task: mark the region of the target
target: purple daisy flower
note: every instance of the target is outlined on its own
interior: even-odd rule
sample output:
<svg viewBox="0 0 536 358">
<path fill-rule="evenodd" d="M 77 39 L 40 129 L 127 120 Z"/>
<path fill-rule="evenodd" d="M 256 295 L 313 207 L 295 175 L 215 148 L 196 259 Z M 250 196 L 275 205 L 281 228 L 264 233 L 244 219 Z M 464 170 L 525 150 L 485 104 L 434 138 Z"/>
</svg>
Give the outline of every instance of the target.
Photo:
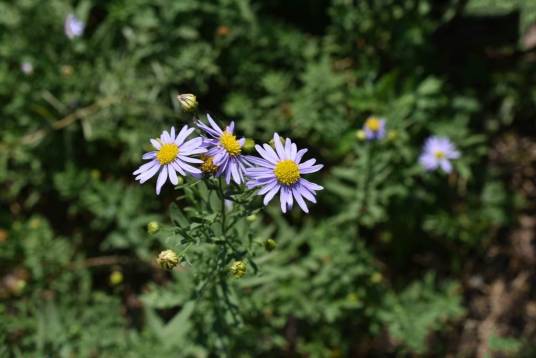
<svg viewBox="0 0 536 358">
<path fill-rule="evenodd" d="M 150 139 L 151 143 L 156 150 L 144 154 L 142 158 L 150 161 L 142 165 L 133 174 L 137 176 L 134 178 L 142 184 L 154 176 L 160 170 L 156 186 L 156 193 L 158 196 L 168 177 L 170 181 L 174 185 L 178 184 L 177 171 L 181 176 L 201 174 L 201 170 L 186 163 L 202 163 L 202 160 L 190 157 L 193 155 L 204 153 L 208 150 L 202 146 L 203 138 L 199 137 L 189 140 L 185 142 L 186 138 L 196 129 L 185 125 L 175 137 L 175 128 L 171 127 L 171 132 L 163 131 L 159 139 Z"/>
<path fill-rule="evenodd" d="M 451 160 L 459 158 L 460 154 L 457 150 L 455 145 L 446 137 L 441 137 L 431 136 L 426 141 L 422 153 L 419 159 L 419 162 L 424 169 L 428 171 L 435 170 L 440 167 L 445 173 L 450 173 L 452 169 Z"/>
<path fill-rule="evenodd" d="M 85 23 L 81 20 L 80 20 L 73 14 L 68 14 L 65 19 L 64 24 L 64 30 L 66 35 L 69 39 L 73 39 L 79 37 L 83 34 L 85 27 Z"/>
<path fill-rule="evenodd" d="M 26 75 L 32 75 L 34 71 L 34 68 L 32 63 L 28 61 L 24 61 L 26 62 L 21 63 L 20 67 L 22 72 Z"/>
<path fill-rule="evenodd" d="M 244 175 L 246 167 L 250 165 L 246 159 L 242 154 L 242 148 L 245 142 L 245 138 L 237 139 L 234 133 L 234 122 L 232 122 L 223 130 L 219 127 L 209 114 L 207 115 L 209 126 L 199 121 L 197 124 L 200 129 L 207 133 L 209 137 L 204 140 L 204 144 L 208 149 L 207 156 L 212 158 L 213 165 L 217 166 L 216 176 L 224 175 L 226 183 L 229 184 L 231 179 L 237 184 L 245 183 Z"/>
<path fill-rule="evenodd" d="M 384 137 L 386 132 L 386 128 L 385 119 L 374 117 L 369 117 L 365 122 L 363 128 L 365 134 L 365 138 L 369 140 L 378 140 Z"/>
<path fill-rule="evenodd" d="M 322 187 L 303 178 L 302 175 L 317 172 L 324 166 L 320 164 L 315 165 L 316 159 L 310 159 L 302 163 L 301 160 L 307 149 L 297 150 L 297 146 L 287 138 L 283 146 L 279 134 L 275 133 L 273 138 L 275 146 L 275 151 L 268 143 L 262 146 L 256 144 L 255 148 L 262 158 L 254 157 L 248 157 L 249 162 L 258 166 L 255 168 L 247 168 L 246 173 L 251 179 L 247 184 L 248 188 L 263 187 L 259 190 L 258 195 L 265 195 L 263 202 L 266 206 L 279 191 L 280 193 L 280 201 L 282 213 L 286 213 L 287 209 L 292 209 L 294 199 L 305 213 L 309 211 L 304 198 L 316 204 L 315 191 L 322 190 Z"/>
</svg>

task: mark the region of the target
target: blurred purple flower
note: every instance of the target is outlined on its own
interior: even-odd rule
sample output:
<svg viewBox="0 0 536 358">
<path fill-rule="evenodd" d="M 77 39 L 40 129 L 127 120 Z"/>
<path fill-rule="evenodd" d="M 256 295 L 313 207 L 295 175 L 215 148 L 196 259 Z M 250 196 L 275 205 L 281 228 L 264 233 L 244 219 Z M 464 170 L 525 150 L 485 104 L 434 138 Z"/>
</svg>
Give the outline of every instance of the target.
<svg viewBox="0 0 536 358">
<path fill-rule="evenodd" d="M 384 137 L 386 132 L 385 129 L 386 125 L 385 120 L 386 119 L 374 117 L 369 117 L 365 122 L 363 128 L 365 134 L 365 138 L 369 140 L 378 140 Z"/>
<path fill-rule="evenodd" d="M 418 161 L 425 170 L 430 171 L 440 168 L 446 173 L 450 173 L 452 170 L 451 160 L 459 158 L 460 154 L 457 150 L 455 145 L 446 137 L 431 136 L 426 141 L 422 153 Z"/>
<path fill-rule="evenodd" d="M 150 139 L 151 143 L 156 150 L 144 154 L 142 158 L 150 161 L 142 165 L 133 174 L 137 176 L 134 178 L 142 184 L 154 176 L 160 170 L 156 186 L 156 194 L 159 195 L 162 187 L 169 177 L 170 182 L 176 186 L 178 183 L 177 171 L 181 176 L 201 174 L 201 170 L 186 163 L 195 163 L 199 164 L 203 162 L 202 160 L 190 157 L 193 155 L 205 153 L 207 148 L 202 147 L 203 138 L 197 137 L 185 142 L 186 139 L 195 129 L 185 125 L 175 137 L 175 128 L 171 127 L 171 132 L 163 131 L 159 139 Z"/>
<path fill-rule="evenodd" d="M 255 148 L 262 158 L 254 157 L 248 157 L 249 162 L 258 166 L 255 168 L 247 168 L 246 173 L 251 179 L 247 184 L 248 188 L 263 187 L 259 190 L 258 195 L 265 195 L 263 202 L 266 206 L 279 191 L 280 193 L 280 201 L 282 213 L 286 213 L 287 209 L 292 209 L 294 199 L 305 213 L 309 211 L 304 198 L 316 204 L 315 191 L 322 190 L 322 187 L 307 180 L 302 178 L 301 175 L 317 172 L 324 166 L 320 164 L 314 165 L 316 161 L 314 158 L 301 163 L 301 159 L 308 149 L 302 149 L 298 151 L 296 144 L 287 138 L 283 146 L 279 134 L 275 133 L 273 138 L 275 150 L 269 145 L 265 143 L 263 147 L 256 145 Z"/>
<path fill-rule="evenodd" d="M 26 61 L 22 63 L 21 63 L 20 67 L 22 72 L 26 75 L 30 75 L 33 74 L 34 70 L 33 64 L 30 62 Z"/>
<path fill-rule="evenodd" d="M 242 148 L 245 142 L 245 138 L 237 139 L 234 133 L 234 122 L 232 122 L 223 130 L 219 127 L 209 114 L 207 115 L 209 126 L 199 121 L 196 125 L 205 132 L 210 137 L 204 140 L 204 144 L 208 149 L 207 156 L 213 158 L 213 164 L 219 167 L 215 175 L 218 176 L 224 175 L 226 183 L 229 184 L 232 179 L 236 184 L 240 184 L 245 181 L 244 176 L 246 168 L 250 164 L 242 154 Z"/>
<path fill-rule="evenodd" d="M 79 37 L 83 34 L 85 27 L 85 23 L 81 20 L 80 20 L 73 14 L 68 14 L 65 19 L 64 24 L 64 30 L 66 35 L 69 39 L 73 39 Z"/>
</svg>

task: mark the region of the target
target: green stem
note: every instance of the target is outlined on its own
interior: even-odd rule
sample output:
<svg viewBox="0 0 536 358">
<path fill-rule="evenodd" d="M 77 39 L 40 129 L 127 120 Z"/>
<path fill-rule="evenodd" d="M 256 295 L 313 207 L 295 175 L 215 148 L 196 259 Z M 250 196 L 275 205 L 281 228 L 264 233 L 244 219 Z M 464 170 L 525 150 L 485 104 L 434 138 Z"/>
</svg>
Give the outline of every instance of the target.
<svg viewBox="0 0 536 358">
<path fill-rule="evenodd" d="M 222 178 L 219 178 L 219 190 L 221 198 L 221 213 L 222 215 L 221 226 L 222 235 L 225 239 L 227 229 L 225 224 L 226 222 L 226 217 L 225 198 L 223 187 Z"/>
</svg>

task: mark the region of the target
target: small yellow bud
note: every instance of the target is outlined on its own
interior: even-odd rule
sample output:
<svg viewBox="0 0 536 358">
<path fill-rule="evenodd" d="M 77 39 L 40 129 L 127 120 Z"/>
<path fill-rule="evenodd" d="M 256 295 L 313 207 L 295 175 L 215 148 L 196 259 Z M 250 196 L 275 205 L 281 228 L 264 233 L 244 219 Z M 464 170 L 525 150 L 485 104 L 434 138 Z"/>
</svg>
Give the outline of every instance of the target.
<svg viewBox="0 0 536 358">
<path fill-rule="evenodd" d="M 101 175 L 101 173 L 98 169 L 94 169 L 90 171 L 90 175 L 93 180 L 97 180 L 100 179 Z"/>
<path fill-rule="evenodd" d="M 356 138 L 360 140 L 365 140 L 366 138 L 365 131 L 360 129 L 356 133 Z"/>
<path fill-rule="evenodd" d="M 274 148 L 275 148 L 275 143 L 273 138 L 269 141 L 269 145 Z M 281 136 L 279 136 L 281 144 L 285 145 L 285 138 Z"/>
<path fill-rule="evenodd" d="M 231 274 L 236 278 L 240 278 L 244 276 L 246 274 L 247 268 L 246 264 L 242 261 L 236 261 L 231 265 L 230 270 Z"/>
<path fill-rule="evenodd" d="M 388 139 L 389 141 L 393 141 L 397 139 L 398 137 L 398 132 L 396 130 L 392 130 L 388 132 Z"/>
<path fill-rule="evenodd" d="M 273 251 L 276 247 L 277 246 L 277 242 L 275 240 L 271 239 L 267 239 L 264 244 L 265 249 L 269 252 Z"/>
<path fill-rule="evenodd" d="M 360 299 L 358 294 L 355 292 L 351 292 L 353 293 L 349 293 L 346 298 L 348 302 L 354 304 L 359 303 Z"/>
<path fill-rule="evenodd" d="M 382 274 L 380 272 L 376 272 L 372 274 L 370 278 L 370 281 L 375 284 L 380 284 L 378 283 L 382 282 L 383 278 Z"/>
<path fill-rule="evenodd" d="M 198 104 L 197 100 L 195 95 L 191 94 L 180 94 L 176 97 L 179 102 L 183 110 L 187 112 L 190 112 L 196 109 Z"/>
<path fill-rule="evenodd" d="M 41 222 L 39 218 L 32 218 L 29 223 L 30 228 L 33 229 L 37 229 L 41 226 Z"/>
<path fill-rule="evenodd" d="M 156 221 L 152 221 L 148 223 L 147 228 L 147 232 L 152 235 L 156 234 L 159 230 L 159 225 Z"/>
<path fill-rule="evenodd" d="M 7 240 L 9 235 L 8 236 L 8 231 L 3 229 L 0 229 L 0 243 L 5 241 Z"/>
<path fill-rule="evenodd" d="M 166 250 L 161 252 L 160 251 L 159 257 L 158 255 L 157 261 L 161 268 L 168 270 L 170 270 L 174 268 L 179 262 L 179 258 L 177 254 L 172 250 Z"/>
<path fill-rule="evenodd" d="M 200 158 L 203 162 L 200 167 L 201 171 L 206 174 L 216 174 L 218 170 L 218 168 L 213 162 L 213 157 L 210 157 L 202 154 Z"/>
<path fill-rule="evenodd" d="M 253 151 L 255 147 L 255 142 L 254 140 L 250 138 L 246 138 L 245 142 L 242 148 L 244 151 L 249 153 Z"/>
<path fill-rule="evenodd" d="M 74 68 L 70 65 L 64 65 L 62 66 L 61 67 L 61 71 L 63 75 L 67 77 L 72 75 L 74 72 Z"/>
<path fill-rule="evenodd" d="M 13 294 L 17 296 L 19 296 L 23 292 L 27 285 L 27 282 L 23 279 L 21 279 L 17 281 L 13 289 Z"/>
<path fill-rule="evenodd" d="M 248 216 L 247 215 L 246 220 L 250 222 L 254 222 L 257 218 L 256 214 L 252 214 Z"/>
<path fill-rule="evenodd" d="M 109 281 L 112 286 L 116 286 L 122 283 L 123 281 L 123 275 L 121 271 L 115 270 L 110 274 L 109 279 Z"/>
</svg>

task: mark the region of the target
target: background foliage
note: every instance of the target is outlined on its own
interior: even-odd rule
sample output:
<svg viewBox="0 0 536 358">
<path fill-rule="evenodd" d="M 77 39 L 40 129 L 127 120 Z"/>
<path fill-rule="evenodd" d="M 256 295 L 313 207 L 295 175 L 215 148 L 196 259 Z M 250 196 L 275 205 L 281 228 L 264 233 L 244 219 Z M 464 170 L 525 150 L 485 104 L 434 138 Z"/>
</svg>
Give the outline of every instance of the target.
<svg viewBox="0 0 536 358">
<path fill-rule="evenodd" d="M 528 263 L 509 253 L 493 261 L 512 240 L 520 219 L 533 218 L 534 119 L 536 104 L 533 24 L 536 11 L 531 1 L 453 1 L 383 0 L 379 1 L 109 0 L 0 2 L 0 353 L 4 356 L 108 357 L 113 356 L 271 356 L 284 354 L 315 357 L 336 357 L 362 354 L 433 355 L 531 354 L 536 330 L 528 322 L 535 313 L 517 312 L 523 319 L 508 316 L 501 325 L 479 300 L 492 292 L 504 271 L 506 286 L 526 272 L 520 291 L 524 308 L 533 302 Z M 185 188 L 155 196 L 153 185 L 137 186 L 131 176 L 148 144 L 164 128 L 187 121 L 174 98 L 178 92 L 195 92 L 203 109 L 221 120 L 234 119 L 242 133 L 258 142 L 267 142 L 274 131 L 293 138 L 326 165 L 317 179 L 325 188 L 309 216 L 295 210 L 283 217 L 275 204 L 240 226 L 237 240 L 249 240 L 257 255 L 245 278 L 228 280 L 229 292 L 199 295 L 195 272 L 208 268 L 199 260 L 168 273 L 154 265 L 155 254 L 171 245 L 168 223 L 197 220 L 181 213 L 185 207 L 198 205 Z M 425 138 L 433 134 L 449 136 L 463 153 L 451 175 L 424 172 L 416 162 Z M 390 136 L 378 143 L 361 142 L 355 135 L 370 114 L 386 117 Z M 63 32 L 63 19 L 71 11 L 87 23 L 83 37 L 69 41 Z M 156 235 L 148 235 L 146 225 L 155 220 L 164 228 Z M 270 252 L 263 249 L 264 240 L 276 239 L 278 248 Z M 19 70 L 22 62 L 33 63 L 32 75 Z M 475 338 L 465 343 L 464 334 Z"/>
</svg>

